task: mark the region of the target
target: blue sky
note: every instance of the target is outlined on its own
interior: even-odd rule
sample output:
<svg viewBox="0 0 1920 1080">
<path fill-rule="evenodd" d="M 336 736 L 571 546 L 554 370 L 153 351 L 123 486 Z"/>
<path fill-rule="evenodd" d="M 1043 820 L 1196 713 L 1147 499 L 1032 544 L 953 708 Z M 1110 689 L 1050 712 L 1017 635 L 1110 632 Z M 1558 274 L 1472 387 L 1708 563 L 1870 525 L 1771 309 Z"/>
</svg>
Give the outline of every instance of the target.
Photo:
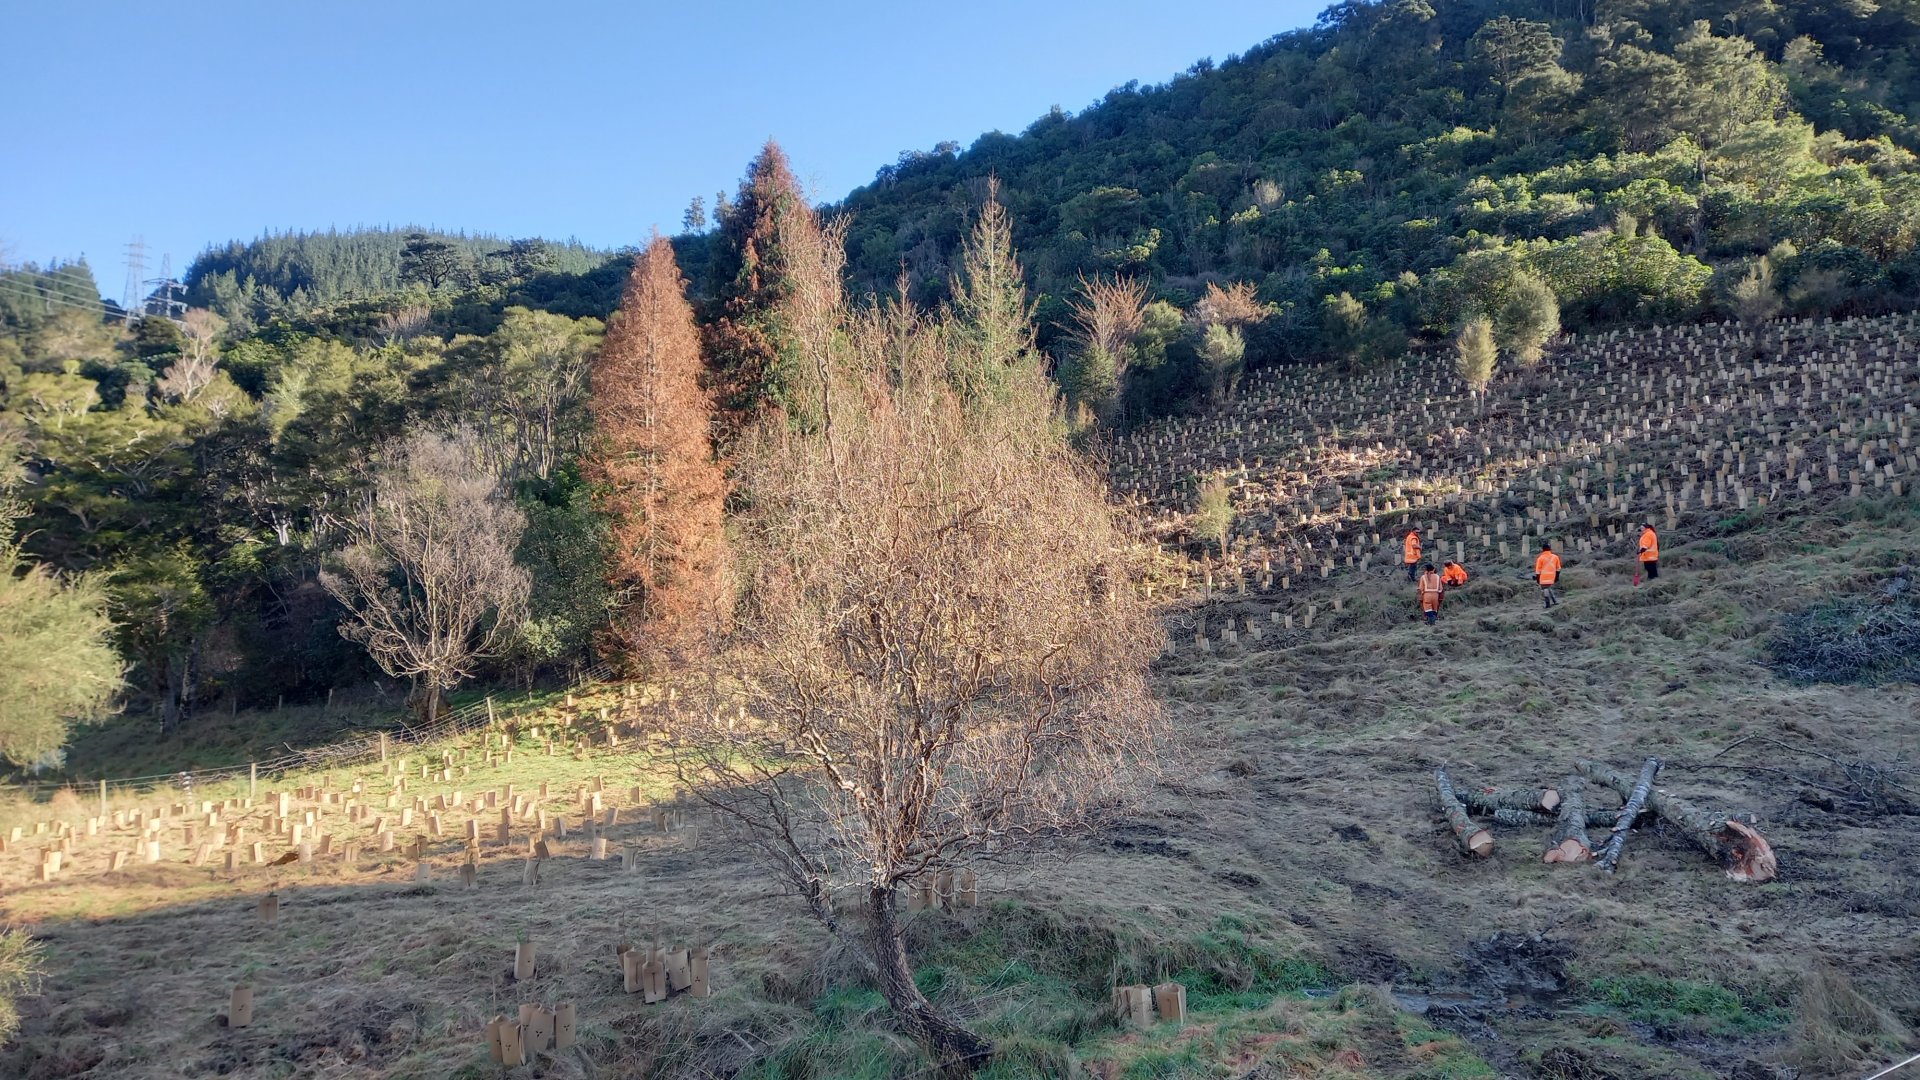
<svg viewBox="0 0 1920 1080">
<path fill-rule="evenodd" d="M 690 197 L 734 188 L 748 158 L 769 135 L 780 140 L 815 197 L 835 200 L 902 152 L 998 129 L 1016 133 L 1055 104 L 1076 112 L 1126 80 L 1159 83 L 1203 56 L 1218 60 L 1313 19 L 1323 3 L 1220 0 L 1198 7 L 1158 0 L 1072 3 L 742 2 L 729 5 L 425 0 L 256 0 L 175 4 L 0 0 L 8 57 L 9 132 L 0 141 L 0 248 L 11 263 L 87 256 L 106 294 L 119 297 L 126 241 L 144 234 L 152 273 L 167 252 L 177 273 L 208 243 L 284 230 L 417 223 L 510 236 L 573 237 L 608 248 L 641 241 L 654 226 L 675 232 Z"/>
</svg>

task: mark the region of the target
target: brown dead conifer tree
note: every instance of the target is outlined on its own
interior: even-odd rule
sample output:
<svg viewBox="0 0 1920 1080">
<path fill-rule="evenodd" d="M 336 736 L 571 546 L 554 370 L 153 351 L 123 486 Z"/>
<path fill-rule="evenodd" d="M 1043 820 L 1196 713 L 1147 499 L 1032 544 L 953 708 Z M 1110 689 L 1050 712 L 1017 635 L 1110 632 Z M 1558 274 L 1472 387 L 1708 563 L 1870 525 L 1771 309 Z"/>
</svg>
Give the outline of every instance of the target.
<svg viewBox="0 0 1920 1080">
<path fill-rule="evenodd" d="M 712 447 L 713 407 L 701 383 L 699 339 L 670 242 L 656 235 L 634 266 L 603 347 L 593 367 L 591 404 L 598 438 L 588 466 L 599 508 L 610 518 L 609 580 L 620 599 L 612 630 L 622 650 L 643 665 L 662 661 L 684 661 L 701 655 L 722 627 L 730 599 L 723 525 L 725 478 Z"/>
</svg>

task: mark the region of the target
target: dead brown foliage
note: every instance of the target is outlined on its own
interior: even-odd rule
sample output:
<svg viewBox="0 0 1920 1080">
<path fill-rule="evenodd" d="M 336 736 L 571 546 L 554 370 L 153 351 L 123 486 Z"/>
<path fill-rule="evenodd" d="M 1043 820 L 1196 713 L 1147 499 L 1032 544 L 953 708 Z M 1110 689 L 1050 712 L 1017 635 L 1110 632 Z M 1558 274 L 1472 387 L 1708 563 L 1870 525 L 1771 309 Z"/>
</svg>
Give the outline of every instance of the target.
<svg viewBox="0 0 1920 1080">
<path fill-rule="evenodd" d="M 640 661 L 688 660 L 702 655 L 722 625 L 730 596 L 722 515 L 727 483 L 712 448 L 713 406 L 701 383 L 699 339 L 670 242 L 657 235 L 633 267 L 620 307 L 592 373 L 592 408 L 599 436 L 588 470 L 596 485 L 596 502 L 611 522 L 608 576 L 621 602 L 611 630 L 621 650 Z"/>
</svg>

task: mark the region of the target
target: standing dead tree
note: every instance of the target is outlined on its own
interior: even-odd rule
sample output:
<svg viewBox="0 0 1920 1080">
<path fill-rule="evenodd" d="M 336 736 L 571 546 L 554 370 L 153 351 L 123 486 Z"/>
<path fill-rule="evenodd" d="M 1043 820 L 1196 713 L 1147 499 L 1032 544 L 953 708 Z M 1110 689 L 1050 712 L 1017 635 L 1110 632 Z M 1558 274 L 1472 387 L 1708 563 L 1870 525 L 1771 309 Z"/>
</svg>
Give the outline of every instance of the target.
<svg viewBox="0 0 1920 1080">
<path fill-rule="evenodd" d="M 656 236 L 634 265 L 618 312 L 593 368 L 591 405 L 597 428 L 594 452 L 587 464 L 598 506 L 611 523 L 608 578 L 621 603 L 611 631 L 625 652 L 643 662 L 658 659 L 689 661 L 701 656 L 722 627 L 730 597 L 723 520 L 726 481 L 711 444 L 715 408 L 699 381 L 701 369 L 698 334 L 670 242 Z"/>
<path fill-rule="evenodd" d="M 1073 333 L 1079 353 L 1067 372 L 1068 387 L 1078 401 L 1106 421 L 1112 419 L 1126 385 L 1134 337 L 1143 327 L 1147 285 L 1136 278 L 1089 279 L 1080 278 L 1081 297 L 1068 301 L 1075 326 Z"/>
<path fill-rule="evenodd" d="M 392 677 L 411 679 L 413 704 L 429 723 L 436 718 L 441 694 L 470 676 L 476 662 L 499 652 L 526 616 L 531 578 L 513 559 L 525 522 L 485 465 L 478 437 L 464 429 L 450 434 L 421 433 L 391 445 L 358 514 L 342 524 L 351 542 L 320 577 L 323 585 L 353 616 L 341 624 L 341 635 L 364 645 L 375 662 Z"/>
<path fill-rule="evenodd" d="M 836 889 L 856 895 L 878 987 L 904 1026 L 948 1064 L 980 1065 L 993 1045 L 931 1004 L 914 984 L 897 903 L 899 892 L 981 860 L 1005 858 L 1100 824 L 1141 781 L 1162 741 L 1165 724 L 1144 677 L 1163 637 L 1135 583 L 1143 548 L 1119 528 L 1096 475 L 1060 438 L 1050 386 L 1033 366 L 1010 366 L 993 408 L 967 407 L 950 374 L 974 366 L 948 351 L 971 346 L 958 329 L 896 305 L 858 317 L 844 312 L 819 373 L 818 427 L 798 427 L 775 415 L 738 445 L 738 548 L 750 573 L 727 667 L 703 716 L 682 718 L 688 777 L 706 801 L 748 834 L 780 874 L 829 922 Z"/>
</svg>

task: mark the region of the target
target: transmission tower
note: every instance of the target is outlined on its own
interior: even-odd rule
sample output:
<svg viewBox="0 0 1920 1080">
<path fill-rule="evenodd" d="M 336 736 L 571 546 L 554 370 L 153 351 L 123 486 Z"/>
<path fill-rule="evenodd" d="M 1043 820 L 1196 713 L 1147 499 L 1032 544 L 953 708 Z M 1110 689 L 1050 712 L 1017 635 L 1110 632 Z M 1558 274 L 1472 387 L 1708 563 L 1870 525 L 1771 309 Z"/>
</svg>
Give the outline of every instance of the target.
<svg viewBox="0 0 1920 1080">
<path fill-rule="evenodd" d="M 122 305 L 124 322 L 130 324 L 142 299 L 141 291 L 146 263 L 146 245 L 142 236 L 136 236 L 126 247 L 127 276 L 123 290 Z"/>
<path fill-rule="evenodd" d="M 148 299 L 143 306 L 157 307 L 157 313 L 170 320 L 179 321 L 188 306 L 184 299 L 184 286 L 171 275 L 171 253 L 163 255 L 159 277 L 145 282 L 151 288 L 147 295 Z"/>
</svg>

